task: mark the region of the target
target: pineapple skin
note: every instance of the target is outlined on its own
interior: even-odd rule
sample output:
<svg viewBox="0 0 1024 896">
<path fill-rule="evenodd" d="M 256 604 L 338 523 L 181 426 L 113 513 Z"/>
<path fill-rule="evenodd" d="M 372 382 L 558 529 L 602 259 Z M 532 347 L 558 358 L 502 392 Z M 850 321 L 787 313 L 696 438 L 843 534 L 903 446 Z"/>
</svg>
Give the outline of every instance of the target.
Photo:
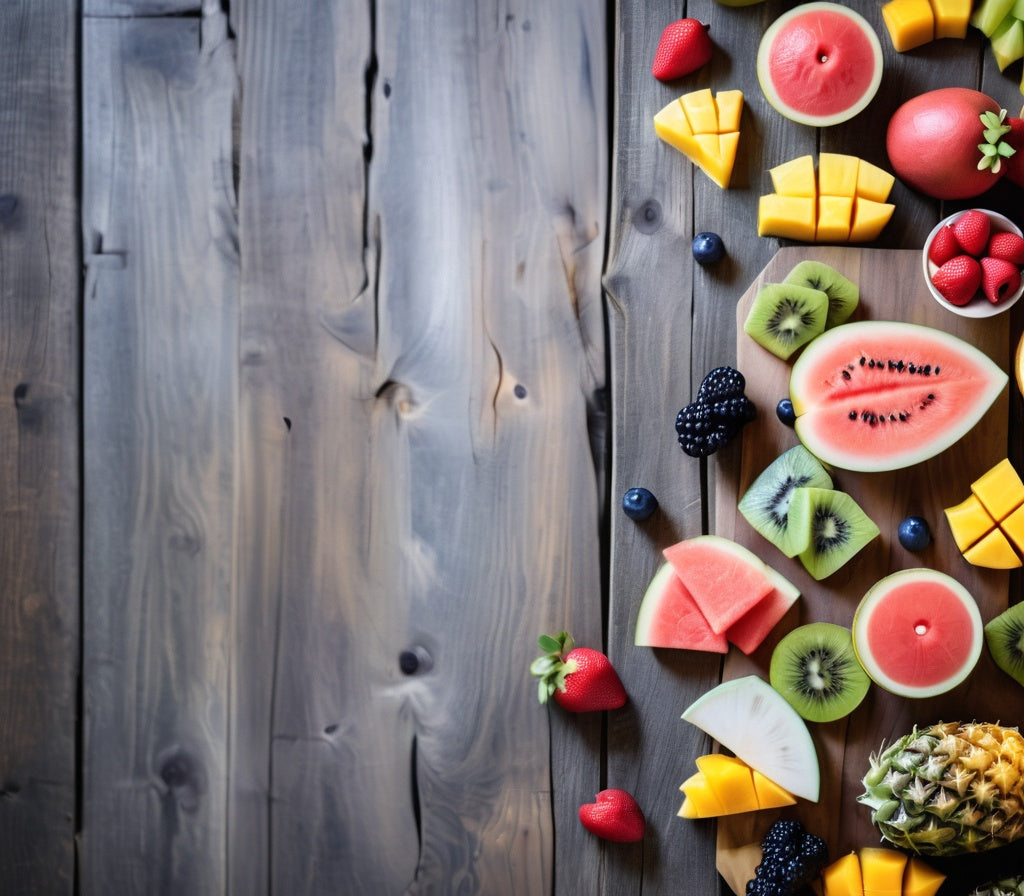
<svg viewBox="0 0 1024 896">
<path fill-rule="evenodd" d="M 929 727 L 918 728 L 870 756 L 870 767 L 863 780 L 866 792 L 857 799 L 872 810 L 871 818 L 885 841 L 918 855 L 945 856 L 986 851 L 1024 837 L 1024 739 L 1018 729 L 991 723 L 940 722 Z"/>
<path fill-rule="evenodd" d="M 987 883 L 972 890 L 969 896 L 1024 896 L 1024 875 L 1019 875 L 1014 877 Z"/>
</svg>

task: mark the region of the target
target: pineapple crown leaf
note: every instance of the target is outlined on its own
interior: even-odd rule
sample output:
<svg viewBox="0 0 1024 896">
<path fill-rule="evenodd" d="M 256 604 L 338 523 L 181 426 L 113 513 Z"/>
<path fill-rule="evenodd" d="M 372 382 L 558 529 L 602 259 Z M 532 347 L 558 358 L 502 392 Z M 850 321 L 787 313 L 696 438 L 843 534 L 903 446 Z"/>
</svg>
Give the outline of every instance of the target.
<svg viewBox="0 0 1024 896">
<path fill-rule="evenodd" d="M 578 668 L 574 660 L 565 661 L 565 656 L 573 649 L 574 643 L 572 637 L 564 630 L 557 636 L 542 634 L 538 639 L 538 646 L 545 653 L 532 661 L 529 668 L 530 674 L 538 678 L 538 701 L 543 705 L 553 696 L 556 690 L 566 691 L 565 678 Z"/>
<path fill-rule="evenodd" d="M 1002 166 L 1002 159 L 1011 157 L 1016 150 L 1002 139 L 1010 132 L 1011 128 L 1005 121 L 1008 112 L 1002 108 L 999 113 L 988 111 L 981 113 L 979 117 L 983 127 L 982 135 L 985 141 L 977 145 L 982 155 L 977 164 L 978 171 L 989 169 L 994 174 L 998 174 Z"/>
</svg>

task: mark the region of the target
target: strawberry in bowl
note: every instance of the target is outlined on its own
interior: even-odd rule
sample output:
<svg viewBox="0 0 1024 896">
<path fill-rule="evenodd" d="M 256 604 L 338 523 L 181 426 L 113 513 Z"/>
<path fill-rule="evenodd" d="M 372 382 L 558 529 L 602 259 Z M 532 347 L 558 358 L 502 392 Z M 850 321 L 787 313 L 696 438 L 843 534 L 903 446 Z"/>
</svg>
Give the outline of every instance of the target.
<svg viewBox="0 0 1024 896">
<path fill-rule="evenodd" d="M 976 318 L 993 316 L 1010 308 L 1024 293 L 1024 283 L 1021 276 L 1024 265 L 1024 234 L 1011 220 L 995 212 L 983 209 L 970 209 L 950 216 L 936 226 L 926 241 L 922 255 L 923 270 L 929 291 L 937 303 L 959 315 Z"/>
</svg>

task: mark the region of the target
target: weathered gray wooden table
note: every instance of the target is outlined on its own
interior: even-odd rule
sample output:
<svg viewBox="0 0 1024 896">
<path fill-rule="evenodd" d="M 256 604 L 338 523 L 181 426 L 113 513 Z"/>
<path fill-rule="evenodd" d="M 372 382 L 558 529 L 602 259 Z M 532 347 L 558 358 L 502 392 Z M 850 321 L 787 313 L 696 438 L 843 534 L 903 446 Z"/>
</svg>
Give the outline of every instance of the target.
<svg viewBox="0 0 1024 896">
<path fill-rule="evenodd" d="M 850 151 L 884 166 L 883 126 L 900 101 L 933 85 L 977 85 L 1016 110 L 1017 78 L 997 74 L 978 34 L 897 56 L 886 41 L 876 3 L 854 2 L 883 33 L 887 70 L 879 98 L 853 122 L 821 132 L 788 123 L 763 101 L 752 65 L 762 30 L 787 4 L 777 0 L 746 8 L 664 2 L 347 0 L 8 0 L 0 6 L 0 383 L 5 423 L 0 432 L 0 893 L 10 894 L 717 893 L 713 828 L 676 819 L 682 775 L 706 744 L 678 714 L 720 676 L 720 658 L 633 649 L 635 606 L 665 544 L 709 529 L 714 464 L 691 463 L 675 448 L 672 420 L 706 370 L 735 357 L 734 303 L 780 245 L 754 234 L 766 168 L 806 151 Z M 722 191 L 654 137 L 650 117 L 675 94 L 706 86 L 743 89 L 747 102 L 733 189 Z M 574 717 L 538 706 L 526 671 L 539 633 L 565 627 L 583 644 L 604 645 L 623 676 L 631 703 L 609 716 Z M 709 22 L 717 50 L 710 65 L 670 88 L 650 77 L 650 59 L 664 24 L 685 14 Z M 643 845 L 605 845 L 580 828 L 575 809 L 606 785 L 631 789 L 650 820 Z M 944 209 L 896 185 L 897 213 L 878 245 L 916 248 Z M 619 495 L 633 484 L 653 489 L 661 513 L 639 527 L 618 512 Z M 709 270 L 692 264 L 690 237 L 705 228 L 725 235 L 729 258 Z M 1020 194 L 1007 187 L 985 203 L 1020 218 Z"/>
</svg>

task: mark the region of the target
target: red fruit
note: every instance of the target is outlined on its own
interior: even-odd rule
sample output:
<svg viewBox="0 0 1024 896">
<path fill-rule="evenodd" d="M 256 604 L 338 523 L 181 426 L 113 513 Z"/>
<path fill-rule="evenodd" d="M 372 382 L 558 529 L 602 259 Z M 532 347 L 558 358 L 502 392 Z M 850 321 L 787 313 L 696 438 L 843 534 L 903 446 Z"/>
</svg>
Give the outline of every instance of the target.
<svg viewBox="0 0 1024 896">
<path fill-rule="evenodd" d="M 1004 139 L 1015 151 L 1013 154 L 1004 159 L 1005 177 L 1020 187 L 1024 187 L 1024 118 L 1012 117 L 1005 120 L 1011 129 Z"/>
<path fill-rule="evenodd" d="M 933 264 L 940 266 L 962 252 L 950 226 L 946 225 L 937 232 L 929 248 L 928 257 Z"/>
<path fill-rule="evenodd" d="M 983 211 L 973 209 L 965 212 L 955 220 L 951 226 L 955 239 L 963 251 L 977 258 L 981 257 L 985 252 L 987 246 L 991 228 L 991 221 Z"/>
<path fill-rule="evenodd" d="M 1004 259 L 1018 266 L 1024 265 L 1024 239 L 1015 233 L 1007 231 L 994 234 L 990 238 L 987 250 L 985 254 L 990 257 Z"/>
<path fill-rule="evenodd" d="M 557 638 L 546 635 L 539 636 L 538 643 L 544 655 L 534 660 L 530 667 L 530 673 L 539 678 L 538 698 L 543 705 L 551 696 L 566 710 L 572 712 L 604 711 L 621 707 L 627 700 L 626 692 L 613 666 L 603 653 L 589 648 L 574 647 L 572 638 L 564 630 Z"/>
<path fill-rule="evenodd" d="M 982 290 L 988 300 L 993 304 L 997 304 L 1016 292 L 1021 282 L 1021 276 L 1018 267 L 1005 259 L 984 257 L 980 263 L 982 274 Z"/>
<path fill-rule="evenodd" d="M 978 91 L 967 88 L 951 87 L 930 91 L 910 99 L 895 111 L 887 128 L 886 147 L 894 173 L 910 187 L 933 198 L 956 199 L 977 196 L 992 187 L 1005 173 L 1006 166 L 1001 163 L 1009 147 L 999 152 L 998 143 L 1003 142 L 1002 125 L 986 136 L 992 122 L 999 124 L 1001 109 L 995 100 Z M 980 144 L 992 145 L 991 154 L 983 154 Z M 981 159 L 986 159 L 985 167 L 978 168 Z M 980 118 L 987 113 L 991 114 L 984 123 Z"/>
<path fill-rule="evenodd" d="M 713 48 L 708 32 L 708 27 L 695 19 L 687 18 L 672 22 L 663 30 L 652 66 L 652 74 L 660 81 L 671 81 L 682 77 L 700 68 L 710 60 Z"/>
<path fill-rule="evenodd" d="M 965 305 L 973 299 L 981 284 L 982 271 L 978 261 L 967 255 L 959 255 L 944 263 L 932 276 L 932 284 L 947 301 L 955 305 Z"/>
<path fill-rule="evenodd" d="M 579 818 L 584 827 L 597 836 L 607 840 L 618 842 L 636 842 L 644 838 L 645 830 L 645 818 L 635 799 L 627 791 L 619 789 L 605 789 L 596 794 L 596 802 L 579 806 Z"/>
</svg>

